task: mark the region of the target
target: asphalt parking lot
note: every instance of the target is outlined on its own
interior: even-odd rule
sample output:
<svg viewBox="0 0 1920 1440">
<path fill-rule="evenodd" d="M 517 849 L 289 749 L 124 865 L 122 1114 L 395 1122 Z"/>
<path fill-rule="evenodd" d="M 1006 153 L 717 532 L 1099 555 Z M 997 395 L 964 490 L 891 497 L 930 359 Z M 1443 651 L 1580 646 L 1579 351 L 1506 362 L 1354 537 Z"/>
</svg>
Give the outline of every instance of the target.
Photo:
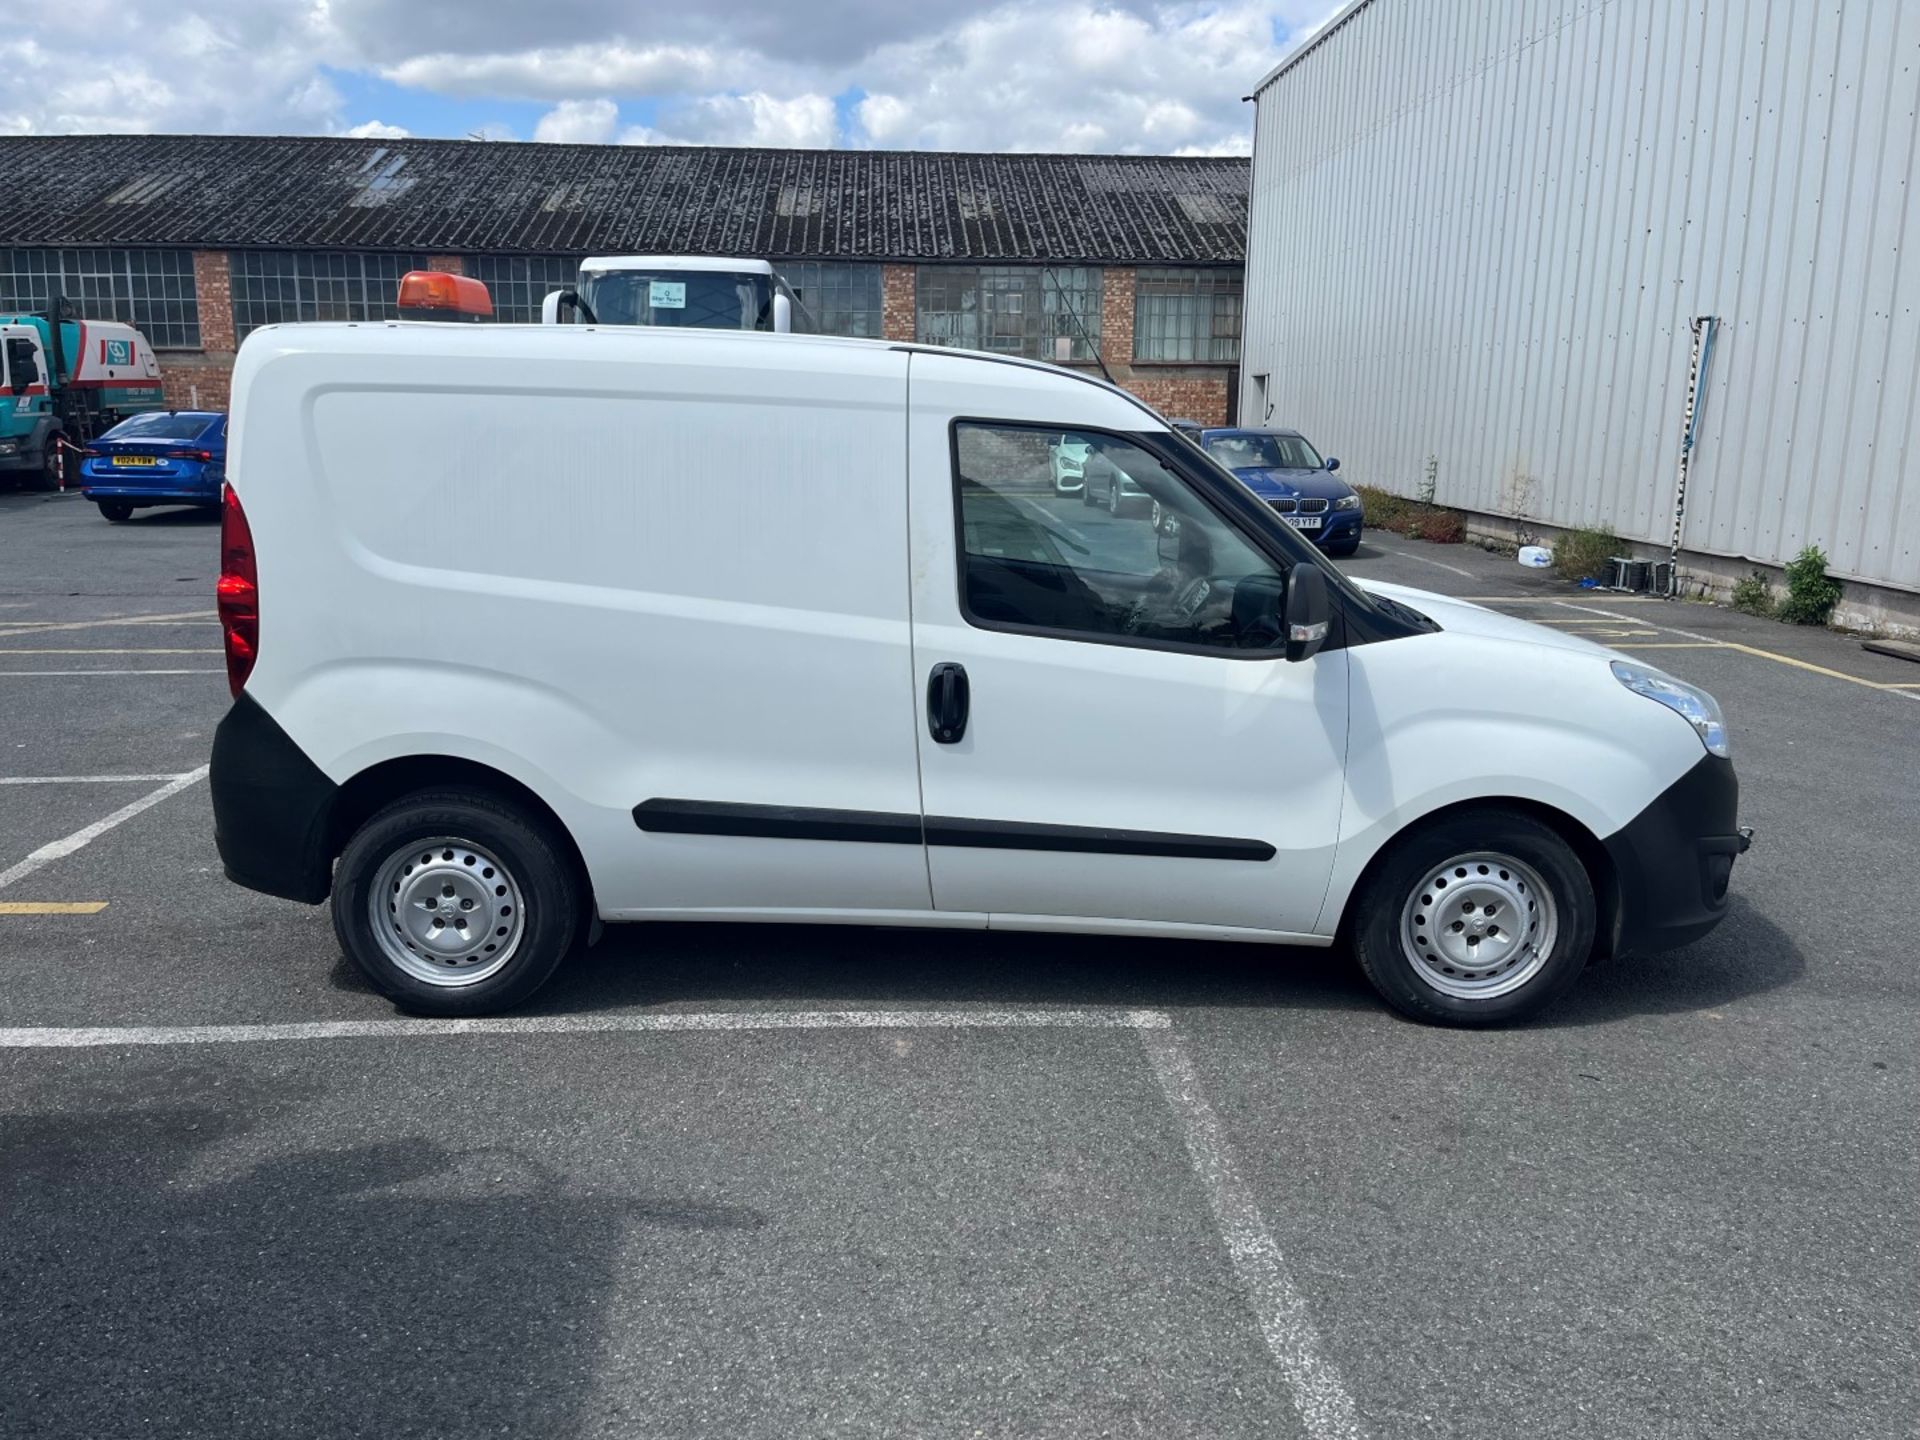
<svg viewBox="0 0 1920 1440">
<path fill-rule="evenodd" d="M 1420 1028 L 1388 1013 L 1338 953 L 982 933 L 676 926 L 612 933 L 509 1022 L 403 1022 L 342 960 L 324 912 L 244 893 L 220 877 L 202 767 L 227 695 L 211 599 L 217 527 L 176 511 L 111 527 L 79 498 L 0 494 L 0 1434 L 25 1436 L 222 1435 L 1866 1437 L 1912 1435 L 1920 1406 L 1920 989 L 1909 913 L 1920 841 L 1920 669 L 1845 640 L 1699 606 L 1576 592 L 1482 552 L 1369 539 L 1353 571 L 1469 597 L 1618 646 L 1712 689 L 1728 712 L 1755 847 L 1736 870 L 1731 918 L 1688 951 L 1607 962 L 1539 1023 L 1487 1034 Z"/>
</svg>

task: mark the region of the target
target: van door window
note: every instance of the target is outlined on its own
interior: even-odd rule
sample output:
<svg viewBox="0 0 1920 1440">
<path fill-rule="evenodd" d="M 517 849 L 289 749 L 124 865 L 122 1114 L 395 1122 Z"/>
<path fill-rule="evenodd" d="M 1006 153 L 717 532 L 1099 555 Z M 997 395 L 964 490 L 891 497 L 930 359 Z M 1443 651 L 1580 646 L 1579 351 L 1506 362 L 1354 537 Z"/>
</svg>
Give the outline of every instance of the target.
<svg viewBox="0 0 1920 1440">
<path fill-rule="evenodd" d="M 959 421 L 955 427 L 955 480 L 961 531 L 961 608 L 968 621 L 983 628 L 1041 632 L 1095 642 L 1191 647 L 1245 654 L 1278 650 L 1283 579 L 1268 560 L 1198 498 L 1184 480 L 1141 446 L 1112 434 Z"/>
</svg>

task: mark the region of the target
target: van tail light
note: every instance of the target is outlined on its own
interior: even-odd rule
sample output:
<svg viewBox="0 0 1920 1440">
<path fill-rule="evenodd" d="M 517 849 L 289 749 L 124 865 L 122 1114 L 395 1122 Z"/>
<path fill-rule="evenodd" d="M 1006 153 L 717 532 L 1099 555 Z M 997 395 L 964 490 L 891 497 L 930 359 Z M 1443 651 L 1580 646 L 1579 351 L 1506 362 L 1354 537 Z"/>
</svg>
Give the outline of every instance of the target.
<svg viewBox="0 0 1920 1440">
<path fill-rule="evenodd" d="M 213 457 L 211 451 L 203 449 L 176 449 L 165 452 L 165 458 L 197 461 L 203 463 L 210 462 Z"/>
<path fill-rule="evenodd" d="M 257 572 L 253 538 L 236 490 L 227 486 L 222 506 L 221 541 L 221 568 L 217 586 L 217 609 L 222 628 L 230 690 L 234 697 L 240 696 L 257 658 L 259 636 Z"/>
</svg>

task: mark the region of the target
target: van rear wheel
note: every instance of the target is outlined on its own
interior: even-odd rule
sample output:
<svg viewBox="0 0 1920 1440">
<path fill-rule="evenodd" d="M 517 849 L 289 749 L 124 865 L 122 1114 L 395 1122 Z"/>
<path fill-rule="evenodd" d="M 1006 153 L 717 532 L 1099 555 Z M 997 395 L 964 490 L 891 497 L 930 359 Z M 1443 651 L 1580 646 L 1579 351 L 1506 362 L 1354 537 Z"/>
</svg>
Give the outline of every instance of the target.
<svg viewBox="0 0 1920 1440">
<path fill-rule="evenodd" d="M 1419 1020 L 1459 1026 L 1494 1024 L 1529 1016 L 1560 994 L 1583 971 L 1594 946 L 1598 913 L 1593 883 L 1578 855 L 1554 830 L 1534 818 L 1503 808 L 1455 814 L 1396 841 L 1357 898 L 1352 934 L 1357 958 L 1374 989 L 1393 1007 Z"/>
<path fill-rule="evenodd" d="M 573 864 L 545 823 L 502 799 L 484 793 L 447 791 L 410 796 L 377 813 L 352 836 L 341 856 L 332 893 L 332 917 L 341 946 L 377 989 L 414 1014 L 464 1016 L 501 1012 L 532 996 L 573 948 L 579 933 L 583 887 Z"/>
</svg>

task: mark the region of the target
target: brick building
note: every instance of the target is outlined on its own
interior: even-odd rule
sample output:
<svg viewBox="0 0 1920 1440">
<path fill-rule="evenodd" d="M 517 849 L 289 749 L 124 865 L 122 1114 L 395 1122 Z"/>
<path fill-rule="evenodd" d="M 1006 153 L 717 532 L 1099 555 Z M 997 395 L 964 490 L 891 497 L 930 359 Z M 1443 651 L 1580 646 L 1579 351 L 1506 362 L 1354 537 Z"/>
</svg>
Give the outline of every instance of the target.
<svg viewBox="0 0 1920 1440">
<path fill-rule="evenodd" d="M 581 257 L 612 252 L 734 255 L 773 259 L 828 332 L 981 348 L 1095 369 L 1095 347 L 1115 379 L 1167 414 L 1221 424 L 1235 411 L 1249 169 L 1237 159 L 499 144 L 457 141 L 175 136 L 0 137 L 0 311 L 43 308 L 52 292 L 72 297 L 83 315 L 122 319 L 141 328 L 158 348 L 170 403 L 223 409 L 236 345 L 255 326 L 288 320 L 390 318 L 401 273 L 428 266 L 471 274 L 489 283 L 500 320 L 535 321 L 543 294 L 572 282 Z"/>
</svg>

